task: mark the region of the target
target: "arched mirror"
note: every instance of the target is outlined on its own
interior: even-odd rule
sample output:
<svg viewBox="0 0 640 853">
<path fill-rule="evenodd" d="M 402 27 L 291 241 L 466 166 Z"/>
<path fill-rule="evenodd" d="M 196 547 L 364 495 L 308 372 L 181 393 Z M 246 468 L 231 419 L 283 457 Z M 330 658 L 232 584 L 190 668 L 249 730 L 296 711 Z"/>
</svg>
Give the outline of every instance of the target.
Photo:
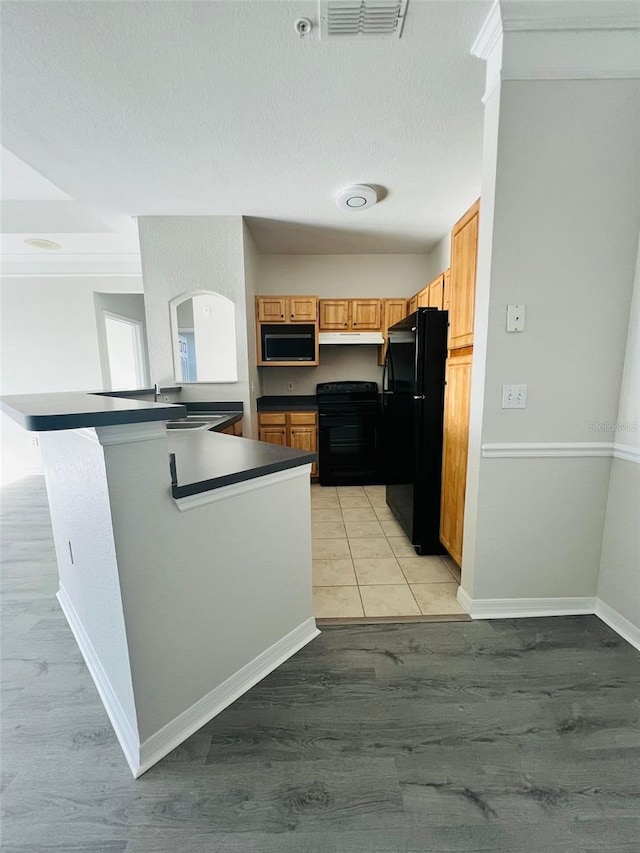
<svg viewBox="0 0 640 853">
<path fill-rule="evenodd" d="M 209 291 L 198 291 L 180 295 L 169 302 L 170 310 L 175 378 L 177 382 L 186 383 L 206 382 L 211 383 L 237 382 L 235 319 L 235 306 L 229 299 L 217 293 Z"/>
</svg>

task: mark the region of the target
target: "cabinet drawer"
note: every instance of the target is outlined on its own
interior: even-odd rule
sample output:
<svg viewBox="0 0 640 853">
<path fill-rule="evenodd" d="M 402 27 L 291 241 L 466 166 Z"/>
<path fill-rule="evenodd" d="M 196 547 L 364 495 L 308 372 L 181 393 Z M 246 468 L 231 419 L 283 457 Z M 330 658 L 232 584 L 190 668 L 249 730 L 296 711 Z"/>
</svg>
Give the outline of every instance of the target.
<svg viewBox="0 0 640 853">
<path fill-rule="evenodd" d="M 291 426 L 304 425 L 315 425 L 317 422 L 317 413 L 313 412 L 290 412 L 290 422 Z"/>
<path fill-rule="evenodd" d="M 286 412 L 275 412 L 273 413 L 259 413 L 259 426 L 266 426 L 279 425 L 286 426 Z"/>
</svg>

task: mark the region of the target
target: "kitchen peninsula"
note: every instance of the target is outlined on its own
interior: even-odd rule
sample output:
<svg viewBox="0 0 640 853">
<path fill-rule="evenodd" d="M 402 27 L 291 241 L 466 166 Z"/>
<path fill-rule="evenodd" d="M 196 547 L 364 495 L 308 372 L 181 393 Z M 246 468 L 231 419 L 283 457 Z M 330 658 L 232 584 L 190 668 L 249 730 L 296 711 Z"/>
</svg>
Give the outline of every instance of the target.
<svg viewBox="0 0 640 853">
<path fill-rule="evenodd" d="M 312 614 L 309 470 L 316 455 L 205 430 L 167 430 L 166 423 L 186 416 L 185 406 L 98 394 L 71 393 L 2 397 L 1 409 L 26 429 L 39 433 L 60 579 L 58 597 L 135 777 L 141 774 L 318 634 Z"/>
</svg>

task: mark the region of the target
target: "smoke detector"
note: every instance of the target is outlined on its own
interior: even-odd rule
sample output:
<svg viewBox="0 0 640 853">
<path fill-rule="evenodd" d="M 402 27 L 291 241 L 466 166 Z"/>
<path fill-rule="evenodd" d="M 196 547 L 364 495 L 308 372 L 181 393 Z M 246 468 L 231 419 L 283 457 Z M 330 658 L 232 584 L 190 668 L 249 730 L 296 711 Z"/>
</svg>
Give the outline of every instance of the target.
<svg viewBox="0 0 640 853">
<path fill-rule="evenodd" d="M 377 193 L 373 187 L 366 185 L 356 185 L 343 189 L 336 198 L 336 202 L 339 207 L 346 210 L 361 210 L 372 207 L 377 201 Z"/>
<path fill-rule="evenodd" d="M 29 238 L 22 241 L 27 245 L 34 248 L 49 250 L 57 250 L 61 248 L 61 244 L 44 238 Z"/>
<path fill-rule="evenodd" d="M 384 37 L 397 38 L 401 36 L 408 0 L 320 0 L 321 38 L 325 38 Z"/>
</svg>

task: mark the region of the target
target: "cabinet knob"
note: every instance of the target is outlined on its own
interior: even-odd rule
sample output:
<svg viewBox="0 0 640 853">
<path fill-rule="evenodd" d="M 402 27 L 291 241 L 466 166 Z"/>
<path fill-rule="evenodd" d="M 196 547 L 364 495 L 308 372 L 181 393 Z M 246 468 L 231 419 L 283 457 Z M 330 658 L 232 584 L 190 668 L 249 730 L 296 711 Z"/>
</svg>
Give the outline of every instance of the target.
<svg viewBox="0 0 640 853">
<path fill-rule="evenodd" d="M 291 317 L 292 318 L 294 318 L 294 314 L 292 312 Z"/>
<path fill-rule="evenodd" d="M 354 327 L 358 324 L 354 322 L 353 325 Z"/>
<path fill-rule="evenodd" d="M 281 314 L 281 318 L 284 318 L 284 314 Z"/>
<path fill-rule="evenodd" d="M 348 323 L 344 323 L 344 326 L 347 327 L 348 325 Z"/>
</svg>

